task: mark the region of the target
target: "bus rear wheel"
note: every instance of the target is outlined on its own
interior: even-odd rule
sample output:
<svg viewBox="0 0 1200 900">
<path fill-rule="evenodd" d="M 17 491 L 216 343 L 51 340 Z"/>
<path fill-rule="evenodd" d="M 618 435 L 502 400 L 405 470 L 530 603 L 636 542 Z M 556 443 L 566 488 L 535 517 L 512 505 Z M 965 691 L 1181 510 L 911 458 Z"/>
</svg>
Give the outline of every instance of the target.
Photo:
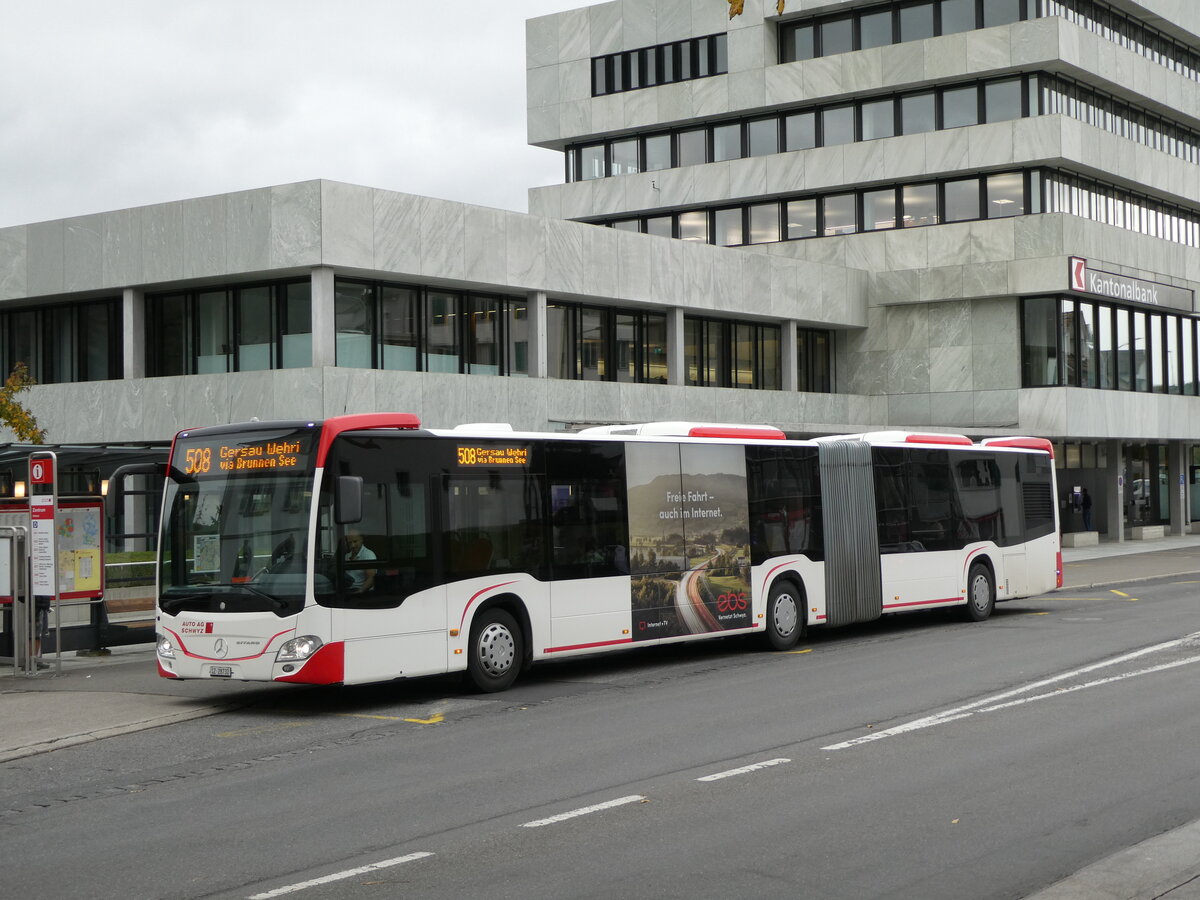
<svg viewBox="0 0 1200 900">
<path fill-rule="evenodd" d="M 478 615 L 472 625 L 468 651 L 468 679 L 473 686 L 483 692 L 495 692 L 505 690 L 511 686 L 519 673 L 524 655 L 523 644 L 523 635 L 513 616 L 502 609 L 489 609 Z"/>
<path fill-rule="evenodd" d="M 965 620 L 973 622 L 980 622 L 988 619 L 994 610 L 995 602 L 995 589 L 991 573 L 988 567 L 981 563 L 976 563 L 971 566 L 968 576 L 967 603 L 963 612 Z"/>
<path fill-rule="evenodd" d="M 788 650 L 796 646 L 802 636 L 804 628 L 804 607 L 800 592 L 793 582 L 784 580 L 774 583 L 768 596 L 766 612 L 766 635 L 769 645 L 776 650 Z"/>
</svg>

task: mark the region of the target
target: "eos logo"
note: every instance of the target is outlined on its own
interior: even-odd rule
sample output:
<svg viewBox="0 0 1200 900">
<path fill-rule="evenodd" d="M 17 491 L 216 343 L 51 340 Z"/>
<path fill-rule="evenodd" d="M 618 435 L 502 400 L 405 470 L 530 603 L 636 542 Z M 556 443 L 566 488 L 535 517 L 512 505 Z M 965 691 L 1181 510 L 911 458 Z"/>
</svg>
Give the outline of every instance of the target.
<svg viewBox="0 0 1200 900">
<path fill-rule="evenodd" d="M 717 608 L 719 612 L 738 612 L 746 610 L 747 606 L 747 601 L 745 592 L 722 594 L 717 599 Z"/>
</svg>

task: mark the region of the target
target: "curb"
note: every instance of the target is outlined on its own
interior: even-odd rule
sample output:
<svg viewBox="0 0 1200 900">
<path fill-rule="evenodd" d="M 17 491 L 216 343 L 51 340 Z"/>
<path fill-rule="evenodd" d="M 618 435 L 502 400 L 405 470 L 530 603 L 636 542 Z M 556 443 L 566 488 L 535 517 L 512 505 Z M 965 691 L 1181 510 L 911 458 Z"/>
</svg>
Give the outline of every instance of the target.
<svg viewBox="0 0 1200 900">
<path fill-rule="evenodd" d="M 4 750 L 0 750 L 0 763 L 6 762 L 117 736 L 190 720 L 211 716 L 241 708 L 239 705 L 222 704 L 158 716 L 151 718 L 62 737 L 22 747 Z"/>
<path fill-rule="evenodd" d="M 1200 862 L 1196 860 L 1195 848 L 1200 838 L 1200 820 L 1160 834 L 1090 865 L 1036 893 L 1027 896 L 1024 900 L 1153 900 L 1170 897 L 1188 898 L 1200 896 Z M 1174 892 L 1181 888 L 1185 890 L 1179 894 Z"/>
<path fill-rule="evenodd" d="M 1124 584 L 1144 583 L 1172 578 L 1187 577 L 1200 577 L 1200 571 L 1188 571 L 1119 579 L 1092 583 L 1088 584 L 1066 586 L 1056 589 L 1056 593 L 1067 591 L 1082 590 Z"/>
</svg>

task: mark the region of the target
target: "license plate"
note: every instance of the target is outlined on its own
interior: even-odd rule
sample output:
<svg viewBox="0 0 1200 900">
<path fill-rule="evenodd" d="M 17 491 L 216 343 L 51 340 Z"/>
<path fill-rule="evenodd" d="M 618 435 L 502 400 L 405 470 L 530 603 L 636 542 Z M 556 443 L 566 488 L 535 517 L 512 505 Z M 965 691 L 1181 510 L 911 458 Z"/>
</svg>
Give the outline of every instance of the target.
<svg viewBox="0 0 1200 900">
<path fill-rule="evenodd" d="M 232 677 L 233 673 L 233 670 L 231 666 L 217 666 L 215 665 L 210 667 L 209 673 L 211 677 Z"/>
</svg>

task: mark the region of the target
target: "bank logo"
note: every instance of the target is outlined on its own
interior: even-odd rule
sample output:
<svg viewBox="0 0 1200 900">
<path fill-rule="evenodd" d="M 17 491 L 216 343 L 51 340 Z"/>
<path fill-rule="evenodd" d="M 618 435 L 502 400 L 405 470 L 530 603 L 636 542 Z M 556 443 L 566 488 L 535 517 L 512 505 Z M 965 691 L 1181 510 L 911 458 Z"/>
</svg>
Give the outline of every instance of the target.
<svg viewBox="0 0 1200 900">
<path fill-rule="evenodd" d="M 1087 260 L 1082 258 L 1072 257 L 1070 260 L 1070 289 L 1075 291 L 1086 292 L 1088 291 L 1086 280 L 1087 276 Z"/>
</svg>

